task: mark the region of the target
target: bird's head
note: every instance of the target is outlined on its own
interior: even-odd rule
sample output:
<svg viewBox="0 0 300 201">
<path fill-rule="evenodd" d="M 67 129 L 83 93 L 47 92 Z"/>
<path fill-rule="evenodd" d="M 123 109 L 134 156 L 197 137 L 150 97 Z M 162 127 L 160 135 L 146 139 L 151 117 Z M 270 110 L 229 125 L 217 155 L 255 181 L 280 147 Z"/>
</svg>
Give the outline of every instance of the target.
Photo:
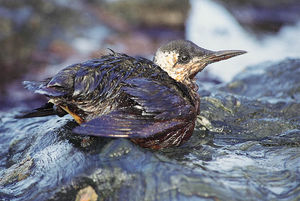
<svg viewBox="0 0 300 201">
<path fill-rule="evenodd" d="M 223 60 L 246 53 L 246 51 L 238 50 L 232 50 L 212 51 L 204 49 L 198 46 L 190 41 L 184 40 L 176 40 L 168 43 L 159 48 L 155 54 L 154 59 L 154 63 L 158 65 L 169 74 L 169 76 L 178 81 L 178 82 L 187 83 L 191 82 L 195 78 L 196 74 L 204 69 L 208 64 L 222 60 Z"/>
</svg>

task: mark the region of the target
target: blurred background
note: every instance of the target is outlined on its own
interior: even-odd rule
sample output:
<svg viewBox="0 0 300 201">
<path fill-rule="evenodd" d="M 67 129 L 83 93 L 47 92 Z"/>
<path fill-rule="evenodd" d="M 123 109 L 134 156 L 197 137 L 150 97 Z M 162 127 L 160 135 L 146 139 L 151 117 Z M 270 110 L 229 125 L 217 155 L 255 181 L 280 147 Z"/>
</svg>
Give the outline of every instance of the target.
<svg viewBox="0 0 300 201">
<path fill-rule="evenodd" d="M 209 66 L 198 78 L 201 81 L 217 84 L 229 81 L 246 67 L 263 62 L 273 62 L 289 57 L 300 57 L 300 0 L 167 0 L 163 1 L 157 0 L 80 0 L 76 1 L 68 0 L 0 0 L 0 106 L 0 110 L 5 111 L 12 107 L 37 107 L 44 98 L 26 91 L 22 85 L 22 80 L 40 80 L 55 74 L 59 70 L 71 64 L 93 58 L 99 57 L 107 52 L 107 48 L 133 55 L 141 56 L 151 59 L 157 48 L 162 44 L 174 39 L 184 38 L 192 41 L 204 48 L 213 50 L 230 49 L 240 49 L 248 51 L 248 54 Z"/>
</svg>

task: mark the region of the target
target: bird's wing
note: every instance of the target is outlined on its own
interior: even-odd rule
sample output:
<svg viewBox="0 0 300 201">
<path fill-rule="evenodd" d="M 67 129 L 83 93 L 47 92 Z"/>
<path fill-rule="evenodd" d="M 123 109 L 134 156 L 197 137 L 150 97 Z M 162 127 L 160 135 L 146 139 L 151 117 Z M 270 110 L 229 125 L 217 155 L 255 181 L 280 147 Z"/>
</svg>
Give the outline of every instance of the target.
<svg viewBox="0 0 300 201">
<path fill-rule="evenodd" d="M 53 77 L 47 79 L 43 81 L 24 81 L 23 83 L 25 87 L 29 90 L 39 94 L 41 94 L 52 97 L 59 97 L 69 95 L 74 92 L 74 79 L 76 75 L 76 74 L 81 67 L 81 64 L 75 64 L 65 68 L 58 73 Z"/>
<path fill-rule="evenodd" d="M 151 136 L 155 134 L 164 132 L 167 130 L 172 130 L 186 125 L 195 119 L 195 108 L 188 99 L 184 98 L 184 94 L 180 88 L 175 84 L 167 86 L 161 82 L 144 78 L 132 78 L 134 79 L 129 79 L 124 82 L 125 84 L 122 90 L 132 102 L 109 113 L 82 124 L 78 127 L 74 129 L 75 133 L 88 135 L 114 137 L 119 137 L 142 138 Z"/>
<path fill-rule="evenodd" d="M 59 72 L 53 77 L 40 82 L 31 81 L 27 81 L 23 82 L 26 88 L 31 91 L 48 96 L 53 97 L 71 97 L 72 100 L 81 99 L 79 100 L 85 99 L 94 98 L 93 99 L 104 97 L 112 92 L 119 84 L 123 80 L 128 76 L 131 71 L 127 71 L 122 63 L 125 58 L 116 58 L 111 55 L 98 59 L 90 60 L 86 62 L 75 64 L 67 67 L 63 69 Z"/>
</svg>

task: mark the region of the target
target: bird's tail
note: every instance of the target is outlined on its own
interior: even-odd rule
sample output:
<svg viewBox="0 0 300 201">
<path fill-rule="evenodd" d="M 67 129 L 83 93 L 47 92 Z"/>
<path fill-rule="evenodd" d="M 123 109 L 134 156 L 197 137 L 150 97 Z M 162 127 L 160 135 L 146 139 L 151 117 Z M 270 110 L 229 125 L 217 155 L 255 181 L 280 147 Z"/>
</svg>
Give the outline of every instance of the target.
<svg viewBox="0 0 300 201">
<path fill-rule="evenodd" d="M 49 102 L 47 103 L 41 107 L 34 109 L 35 110 L 20 112 L 22 113 L 14 117 L 20 119 L 25 118 L 40 117 L 54 115 L 63 116 L 68 113 L 65 113 L 67 112 L 61 110 L 57 110 L 53 103 Z"/>
</svg>

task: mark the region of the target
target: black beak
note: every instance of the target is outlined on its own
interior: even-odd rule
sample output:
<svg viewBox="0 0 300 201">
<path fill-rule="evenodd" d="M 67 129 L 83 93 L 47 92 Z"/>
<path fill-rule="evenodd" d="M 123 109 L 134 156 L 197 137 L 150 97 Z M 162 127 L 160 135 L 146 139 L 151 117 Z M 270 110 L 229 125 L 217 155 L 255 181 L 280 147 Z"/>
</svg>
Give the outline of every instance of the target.
<svg viewBox="0 0 300 201">
<path fill-rule="evenodd" d="M 224 60 L 240 55 L 247 53 L 246 51 L 240 50 L 223 50 L 221 51 L 212 51 L 206 56 L 205 61 L 208 63 L 206 64 L 217 62 L 223 60 Z"/>
</svg>

